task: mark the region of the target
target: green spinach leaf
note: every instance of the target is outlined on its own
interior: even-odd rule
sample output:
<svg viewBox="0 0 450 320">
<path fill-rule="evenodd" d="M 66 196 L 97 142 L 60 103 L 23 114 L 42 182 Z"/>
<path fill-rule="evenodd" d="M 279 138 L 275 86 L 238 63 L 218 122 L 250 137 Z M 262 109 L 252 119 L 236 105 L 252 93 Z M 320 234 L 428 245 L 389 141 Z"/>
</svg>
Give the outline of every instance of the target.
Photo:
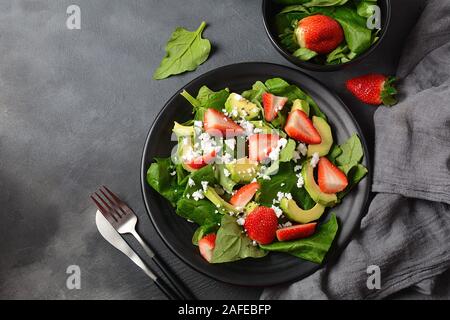
<svg viewBox="0 0 450 320">
<path fill-rule="evenodd" d="M 164 197 L 171 202 L 172 205 L 175 205 L 177 201 L 181 198 L 184 190 L 184 186 L 178 185 L 177 176 L 169 174 L 174 171 L 175 167 L 172 163 L 170 158 L 155 158 L 155 162 L 151 164 L 147 172 L 147 181 L 149 185 Z"/>
<path fill-rule="evenodd" d="M 340 145 L 342 152 L 337 158 L 336 156 L 336 162 L 340 169 L 347 175 L 350 169 L 359 163 L 362 159 L 364 155 L 363 147 L 359 138 L 357 134 L 353 134 L 344 144 Z"/>
<path fill-rule="evenodd" d="M 260 245 L 261 248 L 268 251 L 284 252 L 295 256 L 299 258 L 319 264 L 322 262 L 330 248 L 337 233 L 338 229 L 338 222 L 335 214 L 332 214 L 329 220 L 325 223 L 321 224 L 315 234 L 310 237 L 293 241 L 281 242 L 277 242 L 267 245 Z"/>
<path fill-rule="evenodd" d="M 207 59 L 211 50 L 211 45 L 209 40 L 202 38 L 202 32 L 206 26 L 206 22 L 202 22 L 198 29 L 192 32 L 180 27 L 176 28 L 168 42 L 165 48 L 166 54 L 162 60 L 160 65 L 153 74 L 153 78 L 158 80 L 166 78 L 170 76 L 182 73 L 188 71 L 193 71 Z"/>
<path fill-rule="evenodd" d="M 271 207 L 273 203 L 273 200 L 277 198 L 277 193 L 280 192 L 287 193 L 291 191 L 295 184 L 296 186 L 297 178 L 294 173 L 292 165 L 290 162 L 283 162 L 279 164 L 279 168 L 277 173 L 271 176 L 270 175 L 271 180 L 259 179 L 258 181 L 261 187 L 260 188 L 257 200 L 261 205 Z"/>
<path fill-rule="evenodd" d="M 180 216 L 186 219 L 194 222 L 201 226 L 204 225 L 209 225 L 221 223 L 220 222 L 222 215 L 218 213 L 214 204 L 208 200 L 201 199 L 197 201 L 183 197 L 177 203 L 176 213 Z"/>
<path fill-rule="evenodd" d="M 236 219 L 228 215 L 224 215 L 221 221 L 221 225 L 216 235 L 215 247 L 213 252 L 212 263 L 221 263 L 230 262 L 251 257 L 254 258 L 259 258 L 263 257 L 268 253 L 258 247 L 259 246 L 253 246 L 251 241 L 245 234 L 240 226 L 236 223 Z"/>
</svg>

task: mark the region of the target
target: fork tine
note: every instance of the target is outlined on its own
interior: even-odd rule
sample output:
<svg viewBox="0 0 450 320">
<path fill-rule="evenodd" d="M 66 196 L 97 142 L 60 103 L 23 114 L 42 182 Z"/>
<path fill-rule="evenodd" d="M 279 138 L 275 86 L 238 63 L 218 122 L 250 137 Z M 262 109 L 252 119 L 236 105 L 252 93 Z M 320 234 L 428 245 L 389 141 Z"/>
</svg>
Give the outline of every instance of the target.
<svg viewBox="0 0 450 320">
<path fill-rule="evenodd" d="M 119 221 L 121 217 L 121 216 L 114 207 L 111 203 L 106 202 L 104 198 L 96 192 L 95 193 L 100 200 L 108 209 L 108 214 L 112 215 L 116 221 Z M 100 192 L 102 192 L 101 189 Z"/>
<path fill-rule="evenodd" d="M 103 185 L 101 189 L 100 187 L 100 192 L 114 205 L 121 211 L 123 216 L 125 216 L 127 213 L 123 210 L 122 206 L 126 205 L 125 204 L 122 200 L 105 186 Z M 102 189 L 103 187 L 110 196 L 109 198 Z"/>
<path fill-rule="evenodd" d="M 90 197 L 95 204 L 99 210 L 108 221 L 113 224 L 118 222 L 117 218 L 113 215 L 109 213 L 111 212 L 108 210 L 103 206 L 100 203 L 94 196 L 94 194 L 92 194 L 91 193 Z M 95 194 L 101 200 L 102 200 L 96 192 Z"/>
</svg>

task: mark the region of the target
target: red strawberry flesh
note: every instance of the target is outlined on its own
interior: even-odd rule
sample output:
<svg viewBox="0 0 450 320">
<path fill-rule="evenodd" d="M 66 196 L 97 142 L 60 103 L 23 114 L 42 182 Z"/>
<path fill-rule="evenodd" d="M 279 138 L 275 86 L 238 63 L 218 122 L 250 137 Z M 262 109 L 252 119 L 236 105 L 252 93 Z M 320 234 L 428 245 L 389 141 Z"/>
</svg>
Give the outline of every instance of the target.
<svg viewBox="0 0 450 320">
<path fill-rule="evenodd" d="M 242 208 L 249 202 L 250 202 L 253 197 L 257 191 L 260 187 L 259 183 L 257 182 L 253 182 L 242 187 L 236 192 L 230 200 L 230 203 L 236 207 L 238 207 Z"/>
<path fill-rule="evenodd" d="M 280 241 L 289 241 L 308 237 L 314 234 L 316 227 L 317 223 L 307 223 L 309 224 L 304 224 L 278 229 L 276 232 L 277 239 Z"/>
<path fill-rule="evenodd" d="M 278 224 L 278 219 L 273 209 L 268 207 L 260 206 L 254 210 L 247 216 L 245 220 L 244 227 L 247 232 L 249 238 L 261 244 L 268 244 L 272 243 L 275 238 Z"/>
<path fill-rule="evenodd" d="M 314 126 L 312 122 L 304 112 L 300 110 L 293 110 L 289 115 L 285 126 L 285 130 L 288 135 L 295 140 L 303 142 L 309 144 L 320 144 L 322 140 L 320 134 Z"/>
<path fill-rule="evenodd" d="M 346 188 L 348 184 L 348 180 L 345 174 L 325 157 L 321 157 L 318 163 L 318 183 L 319 187 L 322 191 L 326 193 L 333 194 L 342 191 Z"/>
</svg>

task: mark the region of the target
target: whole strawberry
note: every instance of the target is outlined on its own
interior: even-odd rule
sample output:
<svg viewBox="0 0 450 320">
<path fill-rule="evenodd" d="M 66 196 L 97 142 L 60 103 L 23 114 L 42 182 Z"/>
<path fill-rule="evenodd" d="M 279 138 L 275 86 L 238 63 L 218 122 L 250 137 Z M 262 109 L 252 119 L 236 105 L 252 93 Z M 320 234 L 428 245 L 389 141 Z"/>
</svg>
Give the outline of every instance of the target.
<svg viewBox="0 0 450 320">
<path fill-rule="evenodd" d="M 246 217 L 245 221 L 244 226 L 250 239 L 251 239 L 261 244 L 269 244 L 273 242 L 275 238 L 278 224 L 278 219 L 273 209 L 268 207 L 260 206 L 254 210 Z"/>
<path fill-rule="evenodd" d="M 363 76 L 354 78 L 347 81 L 346 84 L 347 89 L 356 97 L 364 103 L 372 105 L 379 105 L 383 104 L 387 106 L 395 105 L 397 101 L 394 96 L 397 94 L 397 90 L 393 86 L 396 79 L 394 77 L 390 77 L 380 74 L 369 74 Z"/>
<path fill-rule="evenodd" d="M 295 32 L 299 46 L 316 52 L 319 54 L 328 54 L 338 47 L 344 38 L 344 34 L 342 28 L 338 22 L 332 18 L 327 16 L 318 14 L 318 15 L 309 16 L 300 20 L 296 29 Z"/>
</svg>

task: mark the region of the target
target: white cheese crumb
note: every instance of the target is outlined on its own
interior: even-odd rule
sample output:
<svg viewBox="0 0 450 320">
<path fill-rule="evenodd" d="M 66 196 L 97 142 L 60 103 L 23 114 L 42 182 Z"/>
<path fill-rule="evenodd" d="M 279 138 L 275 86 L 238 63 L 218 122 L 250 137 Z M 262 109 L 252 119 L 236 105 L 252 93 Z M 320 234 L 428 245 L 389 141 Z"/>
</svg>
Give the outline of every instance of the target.
<svg viewBox="0 0 450 320">
<path fill-rule="evenodd" d="M 202 185 L 203 192 L 206 192 L 208 185 L 208 181 L 201 181 L 201 185 Z"/>
<path fill-rule="evenodd" d="M 225 142 L 226 146 L 231 150 L 234 150 L 235 148 L 236 142 L 237 141 L 233 138 L 229 139 L 226 139 Z"/>
<path fill-rule="evenodd" d="M 296 175 L 298 179 L 297 182 L 297 186 L 298 188 L 302 188 L 304 184 L 304 180 L 301 174 L 301 173 L 297 174 Z"/>
<path fill-rule="evenodd" d="M 312 157 L 310 163 L 313 168 L 314 168 L 317 166 L 317 162 L 318 163 L 320 158 L 318 153 L 316 152 L 315 152 Z"/>
<path fill-rule="evenodd" d="M 188 198 L 189 200 L 191 196 L 188 192 L 186 195 L 187 200 Z"/>
<path fill-rule="evenodd" d="M 194 126 L 200 128 L 202 128 L 203 124 L 202 121 L 194 121 Z"/>
<path fill-rule="evenodd" d="M 188 186 L 191 187 L 195 186 L 195 183 L 193 179 L 191 178 L 189 178 L 188 181 Z"/>
<path fill-rule="evenodd" d="M 278 206 L 272 205 L 271 209 L 272 208 L 274 210 L 277 217 L 278 218 L 280 218 L 283 213 L 283 211 Z"/>
<path fill-rule="evenodd" d="M 223 173 L 225 177 L 229 177 L 231 174 L 225 167 L 223 170 Z"/>
<path fill-rule="evenodd" d="M 200 199 L 204 199 L 204 195 L 202 190 L 198 190 L 193 193 L 192 192 L 192 196 L 195 201 L 199 201 Z"/>
<path fill-rule="evenodd" d="M 176 175 L 176 171 L 174 171 L 170 172 L 171 177 L 172 176 L 175 176 Z"/>
<path fill-rule="evenodd" d="M 297 165 L 294 167 L 294 171 L 297 172 L 301 170 L 302 168 L 302 166 L 301 165 Z"/>
<path fill-rule="evenodd" d="M 300 143 L 297 148 L 297 150 L 302 154 L 300 155 L 305 156 L 307 153 L 307 147 L 304 143 Z"/>
<path fill-rule="evenodd" d="M 252 244 L 253 246 L 257 246 L 259 244 L 254 240 L 253 239 Z"/>
<path fill-rule="evenodd" d="M 239 218 L 236 220 L 237 224 L 242 226 L 243 225 L 245 224 L 245 219 L 241 217 L 242 218 Z"/>
</svg>

